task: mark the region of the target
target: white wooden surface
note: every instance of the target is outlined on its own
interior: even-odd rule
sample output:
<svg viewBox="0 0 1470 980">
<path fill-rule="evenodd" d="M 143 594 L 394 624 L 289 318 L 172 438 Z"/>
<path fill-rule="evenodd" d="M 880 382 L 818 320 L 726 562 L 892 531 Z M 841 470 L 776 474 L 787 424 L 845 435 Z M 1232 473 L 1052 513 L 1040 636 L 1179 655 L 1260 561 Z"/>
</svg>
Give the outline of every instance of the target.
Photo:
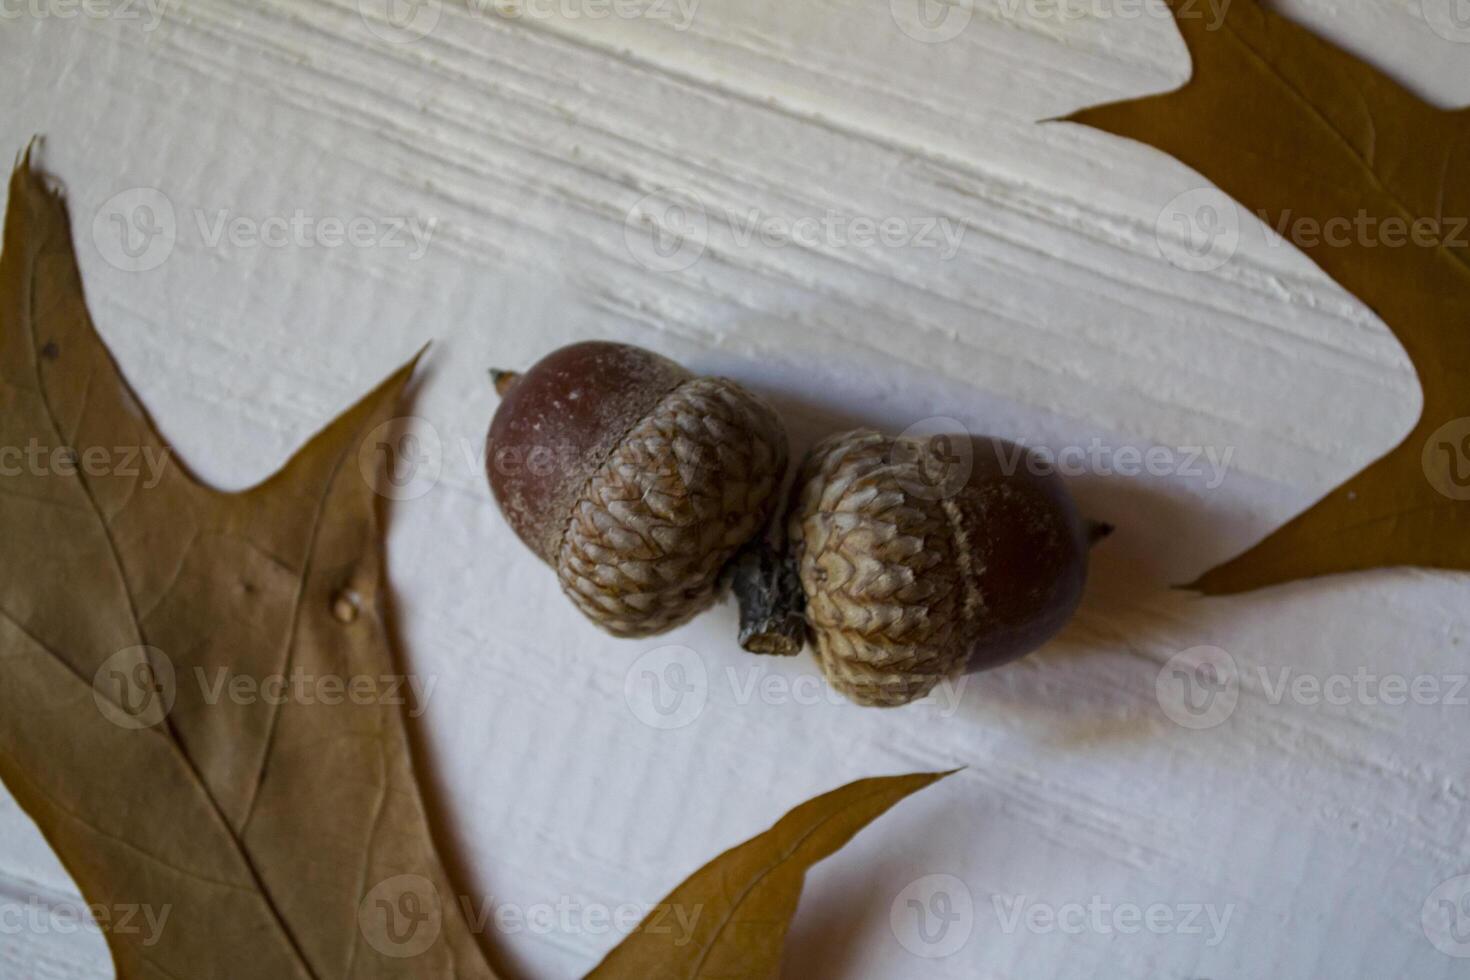
<svg viewBox="0 0 1470 980">
<path fill-rule="evenodd" d="M 1446 696 L 1467 667 L 1465 577 L 1395 570 L 1210 602 L 1165 589 L 1241 549 L 1393 444 L 1417 416 L 1419 392 L 1397 343 L 1371 314 L 1248 216 L 1236 256 L 1216 271 L 1190 273 L 1166 261 L 1154 225 L 1169 201 L 1205 181 L 1156 152 L 1048 119 L 1084 105 L 1169 88 L 1188 77 L 1187 58 L 1159 3 L 1044 3 L 983 0 L 952 5 L 953 39 L 921 43 L 912 0 L 706 0 L 635 20 L 579 4 L 526 3 L 520 15 L 431 2 L 429 34 L 412 39 L 386 26 L 380 0 L 282 0 L 246 5 L 210 0 L 106 8 L 99 18 L 49 0 L 5 7 L 0 147 L 45 134 L 40 160 L 67 184 L 95 319 L 167 435 L 203 476 L 230 487 L 250 485 L 371 383 L 433 339 L 415 409 L 441 438 L 440 478 L 424 495 L 393 504 L 389 554 L 410 671 L 434 685 L 419 732 L 448 846 L 471 903 L 568 912 L 487 936 L 518 976 L 577 976 L 617 940 L 594 910 L 655 901 L 695 866 L 813 794 L 860 775 L 966 765 L 966 772 L 902 805 L 811 877 L 786 971 L 793 977 L 1171 978 L 1462 977 L 1470 965 L 1420 913 L 1460 896 L 1470 864 L 1465 699 Z M 1039 656 L 967 682 L 957 700 L 880 713 L 828 702 L 809 661 L 758 662 L 737 651 L 728 606 L 657 642 L 611 642 L 581 622 L 492 508 L 479 471 L 479 444 L 494 404 L 484 369 L 524 365 L 560 343 L 594 336 L 632 340 L 765 391 L 789 414 L 797 442 L 860 421 L 899 430 L 935 415 L 1046 447 L 1206 447 L 1231 460 L 1226 478 L 1089 473 L 1075 484 L 1089 511 L 1116 523 L 1078 622 Z M 10 797 L 0 795 L 0 976 L 74 978 L 110 974 L 101 936 L 25 910 L 75 904 L 75 887 Z M 1446 105 L 1470 101 L 1470 48 L 1429 29 L 1445 0 L 1293 0 L 1280 6 Z M 433 222 L 427 249 L 210 242 L 219 214 L 255 220 L 307 217 Z M 965 229 L 957 251 L 745 236 L 749 215 L 789 223 L 827 215 L 946 220 Z M 175 208 L 176 244 L 158 267 L 135 273 L 111 265 L 90 228 L 116 194 L 153 187 Z M 1198 731 L 1169 721 L 1170 657 L 1206 644 L 1232 655 L 1240 692 L 1233 713 Z M 670 273 L 647 268 L 637 202 L 655 191 L 701 202 L 709 231 L 697 262 Z M 659 730 L 637 694 L 649 652 L 671 643 L 706 680 L 687 726 Z M 1281 691 L 1282 670 L 1324 683 L 1335 674 L 1440 678 L 1437 703 L 1392 705 L 1355 694 L 1343 705 Z M 956 917 L 938 946 L 920 940 L 907 900 L 929 901 L 937 883 Z M 1138 928 L 1130 914 L 1157 905 L 1174 917 L 1165 929 Z"/>
</svg>

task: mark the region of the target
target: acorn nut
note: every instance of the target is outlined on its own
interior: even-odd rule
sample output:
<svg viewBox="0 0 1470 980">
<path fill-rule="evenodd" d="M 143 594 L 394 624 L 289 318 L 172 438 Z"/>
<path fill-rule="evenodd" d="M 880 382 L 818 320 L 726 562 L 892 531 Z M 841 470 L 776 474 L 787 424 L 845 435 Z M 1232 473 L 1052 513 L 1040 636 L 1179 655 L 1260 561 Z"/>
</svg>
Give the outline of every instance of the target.
<svg viewBox="0 0 1470 980">
<path fill-rule="evenodd" d="M 816 446 L 803 464 L 788 525 L 790 555 L 806 601 L 806 617 L 819 662 L 830 683 L 850 699 L 864 705 L 895 706 L 925 696 L 939 681 L 965 670 L 998 666 L 1034 650 L 1061 629 L 1080 603 L 1092 540 L 1110 529 L 1082 521 L 1062 481 L 1053 473 L 1038 474 L 1025 465 L 1024 449 L 1004 441 L 960 435 L 925 438 L 892 438 L 868 429 L 833 436 Z"/>
<path fill-rule="evenodd" d="M 489 430 L 486 460 L 490 487 L 507 521 L 524 543 L 554 569 L 566 594 L 589 619 L 609 633 L 623 637 L 651 636 L 685 623 L 715 601 L 723 568 L 737 551 L 766 525 L 776 506 L 788 453 L 785 431 L 773 410 L 762 400 L 727 378 L 697 377 L 666 358 L 630 345 L 587 341 L 553 351 L 523 374 L 494 373 L 502 398 Z"/>
</svg>

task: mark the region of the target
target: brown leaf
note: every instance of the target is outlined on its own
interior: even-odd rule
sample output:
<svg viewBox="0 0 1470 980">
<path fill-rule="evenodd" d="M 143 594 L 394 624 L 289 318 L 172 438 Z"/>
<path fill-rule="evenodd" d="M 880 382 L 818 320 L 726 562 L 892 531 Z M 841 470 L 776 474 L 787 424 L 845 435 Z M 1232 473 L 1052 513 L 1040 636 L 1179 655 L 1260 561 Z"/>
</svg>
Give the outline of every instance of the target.
<svg viewBox="0 0 1470 980">
<path fill-rule="evenodd" d="M 121 978 L 491 977 L 433 847 L 411 759 L 383 613 L 384 591 L 376 497 L 358 462 L 365 437 L 389 418 L 414 365 L 406 366 L 304 447 L 278 475 L 246 493 L 227 494 L 199 485 L 173 460 L 94 331 L 85 305 L 63 201 L 31 166 L 28 152 L 13 174 L 0 265 L 0 446 L 7 447 L 0 499 L 0 775 L 61 857 L 91 904 L 113 911 L 144 908 L 165 918 L 161 932 L 112 930 L 106 934 Z M 335 693 L 335 678 L 357 693 Z"/>
<path fill-rule="evenodd" d="M 1285 217 L 1288 236 L 1323 269 L 1380 315 L 1403 343 L 1424 388 L 1424 412 L 1406 441 L 1250 550 L 1207 573 L 1190 587 L 1212 594 L 1234 593 L 1307 577 L 1387 566 L 1470 569 L 1470 235 L 1470 111 L 1442 111 L 1423 102 L 1387 76 L 1252 0 L 1234 0 L 1219 31 L 1187 0 L 1168 0 L 1194 62 L 1193 79 L 1177 92 L 1081 111 L 1070 119 L 1156 146 L 1204 174 L 1233 197 L 1277 226 Z M 1426 233 L 1403 247 L 1391 246 L 1390 229 L 1419 222 Z M 1369 232 L 1340 233 L 1342 219 L 1357 221 L 1360 213 Z"/>
<path fill-rule="evenodd" d="M 951 774 L 946 772 L 865 779 L 847 785 L 798 806 L 764 833 L 729 850 L 705 865 L 667 896 L 633 934 L 611 952 L 589 976 L 589 980 L 664 978 L 705 978 L 765 980 L 778 974 L 785 938 L 809 868 L 845 845 L 861 829 L 909 795 Z"/>
</svg>

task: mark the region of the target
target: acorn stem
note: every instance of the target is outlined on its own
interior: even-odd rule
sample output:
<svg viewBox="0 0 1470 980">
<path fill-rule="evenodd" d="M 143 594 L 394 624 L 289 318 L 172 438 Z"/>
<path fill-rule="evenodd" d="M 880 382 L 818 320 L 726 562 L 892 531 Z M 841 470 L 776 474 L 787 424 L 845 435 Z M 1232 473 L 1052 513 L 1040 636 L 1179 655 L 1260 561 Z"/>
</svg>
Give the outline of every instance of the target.
<svg viewBox="0 0 1470 980">
<path fill-rule="evenodd" d="M 805 597 L 794 563 L 787 554 L 777 551 L 762 535 L 746 546 L 733 561 L 733 590 L 739 603 L 740 617 L 739 643 L 742 648 L 752 653 L 791 656 L 802 651 L 806 636 Z"/>
<path fill-rule="evenodd" d="M 493 384 L 498 395 L 503 398 L 519 380 L 522 375 L 518 372 L 492 368 L 489 373 Z"/>
</svg>

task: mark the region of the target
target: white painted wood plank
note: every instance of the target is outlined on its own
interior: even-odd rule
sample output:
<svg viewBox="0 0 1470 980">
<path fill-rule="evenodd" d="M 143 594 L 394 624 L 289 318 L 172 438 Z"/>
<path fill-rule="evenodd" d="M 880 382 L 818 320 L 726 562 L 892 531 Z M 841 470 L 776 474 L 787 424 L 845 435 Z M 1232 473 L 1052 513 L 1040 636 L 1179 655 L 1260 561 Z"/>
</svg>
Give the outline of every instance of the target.
<svg viewBox="0 0 1470 980">
<path fill-rule="evenodd" d="M 109 921 L 105 915 L 100 919 L 94 917 L 72 888 L 52 889 L 35 882 L 0 872 L 0 976 L 28 980 L 77 980 L 94 977 L 110 977 L 114 973 L 98 921 Z"/>
<path fill-rule="evenodd" d="M 1249 219 L 1236 258 L 1214 273 L 1186 273 L 1162 259 L 1154 222 L 1170 199 L 1204 181 L 1152 151 L 1039 118 L 1176 84 L 1188 69 L 1179 43 L 1159 18 L 1008 16 L 1003 0 L 976 4 L 967 28 L 946 44 L 920 45 L 898 29 L 886 1 L 799 5 L 703 0 L 686 32 L 649 20 L 489 16 L 446 5 L 428 37 L 385 44 L 347 2 L 173 5 L 154 31 L 131 22 L 23 18 L 0 34 L 18 98 L 0 107 L 0 128 L 16 147 L 45 132 L 44 161 L 68 183 L 90 297 L 101 329 L 182 456 L 222 485 L 245 486 L 426 339 L 436 339 L 417 410 L 442 436 L 443 476 L 430 494 L 395 506 L 389 552 L 412 670 L 436 685 L 419 728 L 469 901 L 567 912 L 492 938 L 528 976 L 575 975 L 616 941 L 587 911 L 654 901 L 693 867 L 813 793 L 862 774 L 966 764 L 967 772 L 899 809 L 813 877 L 798 923 L 791 976 L 1179 977 L 1456 976 L 1461 964 L 1428 942 L 1419 913 L 1438 882 L 1470 870 L 1460 705 L 1307 704 L 1279 695 L 1281 674 L 1451 677 L 1464 670 L 1463 579 L 1395 571 L 1210 603 L 1162 590 L 1247 544 L 1393 443 L 1416 417 L 1419 394 L 1396 342 L 1366 310 Z M 968 683 L 958 703 L 876 713 L 811 699 L 813 664 L 755 662 L 736 651 L 729 608 L 653 644 L 609 642 L 577 619 L 487 503 L 476 453 L 493 404 L 483 368 L 522 365 L 559 343 L 599 335 L 633 340 L 753 384 L 782 403 L 801 442 L 856 420 L 900 428 L 935 414 L 1046 446 L 1201 446 L 1232 454 L 1227 476 L 1078 480 L 1087 507 L 1124 528 L 1104 550 L 1080 621 L 1042 655 Z M 1414 5 L 1380 0 L 1348 8 L 1301 2 L 1284 5 L 1447 103 L 1470 99 L 1469 47 L 1437 38 Z M 428 249 L 211 246 L 219 212 L 254 220 L 296 214 L 434 222 Z M 743 235 L 751 216 L 788 225 L 827 215 L 945 219 L 966 230 L 957 250 L 768 244 Z M 129 274 L 109 266 L 86 230 L 114 193 L 155 186 L 177 209 L 178 244 L 159 269 Z M 1191 732 L 1167 720 L 1154 685 L 1170 656 L 1205 643 L 1232 653 L 1240 703 L 1220 727 Z M 1008 910 L 1087 904 L 1232 909 L 1223 936 L 1006 928 Z M 689 727 L 663 732 L 644 725 L 623 694 L 640 655 L 667 642 L 693 649 L 708 678 L 705 708 Z M 695 194 L 709 223 L 703 253 L 690 268 L 662 273 L 639 264 L 626 217 L 644 194 Z M 914 956 L 904 887 L 933 873 L 959 878 L 974 902 L 968 942 L 945 960 Z M 101 945 L 29 933 L 1 936 L 0 975 L 99 976 Z M 35 833 L 1 809 L 0 874 L 62 897 L 69 887 Z"/>
</svg>

